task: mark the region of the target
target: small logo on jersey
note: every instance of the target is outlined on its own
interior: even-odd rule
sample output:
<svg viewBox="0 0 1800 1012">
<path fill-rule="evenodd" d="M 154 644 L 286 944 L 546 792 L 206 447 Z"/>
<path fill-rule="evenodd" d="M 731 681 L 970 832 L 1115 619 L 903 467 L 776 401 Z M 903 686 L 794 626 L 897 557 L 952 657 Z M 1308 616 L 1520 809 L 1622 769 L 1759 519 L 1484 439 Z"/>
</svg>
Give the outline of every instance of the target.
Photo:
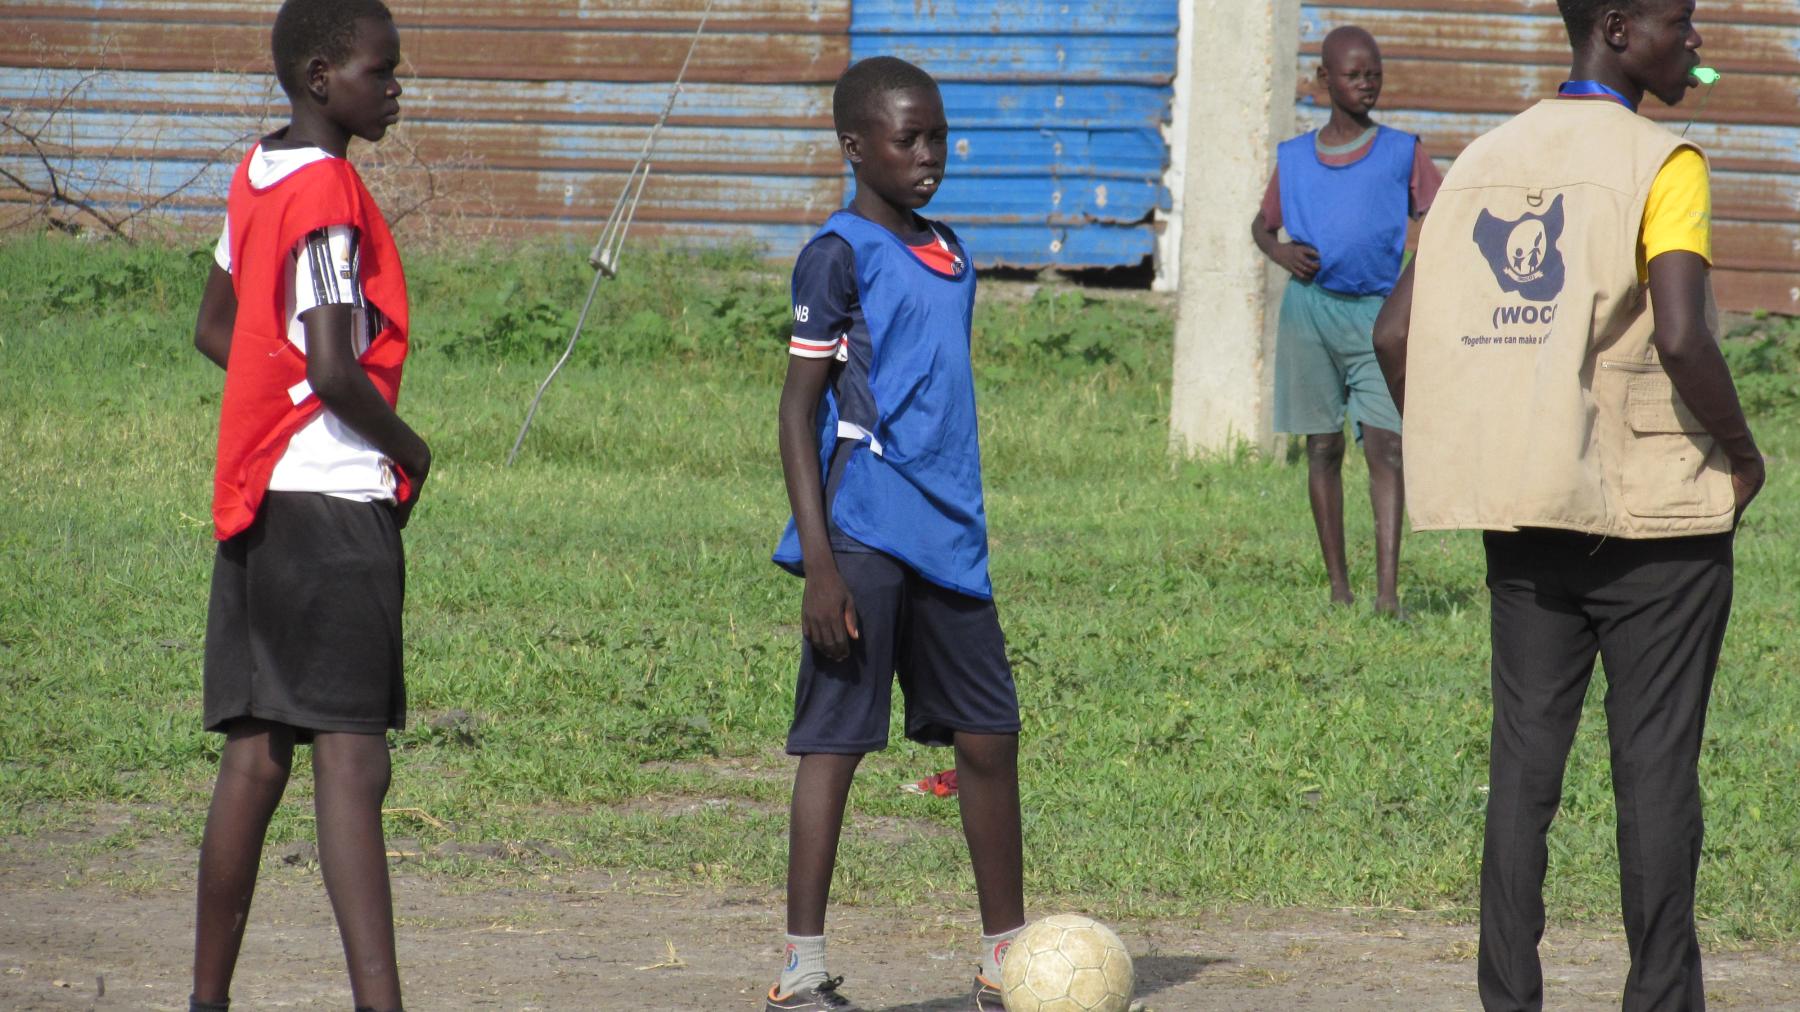
<svg viewBox="0 0 1800 1012">
<path fill-rule="evenodd" d="M 1532 301 L 1545 302 L 1554 300 L 1563 289 L 1565 272 L 1563 258 L 1557 245 L 1564 229 L 1563 197 L 1559 194 L 1544 214 L 1528 214 L 1513 220 L 1503 219 L 1484 209 L 1475 224 L 1472 238 L 1488 263 L 1502 291 L 1515 292 Z"/>
<path fill-rule="evenodd" d="M 796 321 L 802 323 L 808 322 L 810 315 L 810 306 L 801 304 L 794 307 L 794 316 Z"/>
</svg>

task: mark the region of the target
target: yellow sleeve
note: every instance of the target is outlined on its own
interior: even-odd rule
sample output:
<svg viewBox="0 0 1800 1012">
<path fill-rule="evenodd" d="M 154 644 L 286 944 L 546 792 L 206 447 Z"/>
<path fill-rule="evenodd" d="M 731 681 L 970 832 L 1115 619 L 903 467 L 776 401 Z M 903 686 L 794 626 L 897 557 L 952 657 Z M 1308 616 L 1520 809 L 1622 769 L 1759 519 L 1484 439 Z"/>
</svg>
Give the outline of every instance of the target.
<svg viewBox="0 0 1800 1012">
<path fill-rule="evenodd" d="M 1710 182 L 1705 160 L 1695 148 L 1682 147 L 1669 157 L 1652 183 L 1647 200 L 1638 245 L 1639 279 L 1647 280 L 1647 263 L 1662 253 L 1679 250 L 1693 252 L 1712 263 Z"/>
</svg>

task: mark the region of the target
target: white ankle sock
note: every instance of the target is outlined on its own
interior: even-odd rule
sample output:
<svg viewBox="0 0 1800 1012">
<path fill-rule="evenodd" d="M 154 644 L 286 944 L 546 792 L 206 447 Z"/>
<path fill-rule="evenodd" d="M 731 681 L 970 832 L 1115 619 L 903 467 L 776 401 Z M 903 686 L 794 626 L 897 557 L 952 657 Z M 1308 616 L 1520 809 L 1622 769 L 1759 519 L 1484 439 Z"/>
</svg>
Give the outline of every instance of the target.
<svg viewBox="0 0 1800 1012">
<path fill-rule="evenodd" d="M 826 948 L 824 936 L 801 936 L 789 934 L 786 938 L 784 961 L 778 986 L 781 992 L 786 994 L 821 981 L 827 978 L 825 956 Z"/>
<path fill-rule="evenodd" d="M 1022 926 L 1008 931 L 992 935 L 981 935 L 981 946 L 980 974 L 991 983 L 998 985 L 1001 979 L 1000 965 L 1003 960 L 1007 949 L 1024 927 Z"/>
</svg>

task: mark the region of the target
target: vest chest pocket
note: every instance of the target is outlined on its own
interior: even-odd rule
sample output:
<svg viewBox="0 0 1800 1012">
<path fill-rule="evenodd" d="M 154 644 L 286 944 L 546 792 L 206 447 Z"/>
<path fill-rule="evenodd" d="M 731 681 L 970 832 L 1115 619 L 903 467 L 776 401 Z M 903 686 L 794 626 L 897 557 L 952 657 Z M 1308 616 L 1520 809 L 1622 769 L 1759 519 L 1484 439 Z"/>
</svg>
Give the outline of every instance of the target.
<svg viewBox="0 0 1800 1012">
<path fill-rule="evenodd" d="M 1670 380 L 1654 365 L 1604 363 L 1609 366 L 1631 370 L 1625 389 L 1625 416 L 1628 442 L 1622 457 L 1622 491 L 1625 510 L 1639 517 L 1712 517 L 1731 511 L 1734 502 L 1728 472 L 1715 442 L 1676 393 Z"/>
</svg>

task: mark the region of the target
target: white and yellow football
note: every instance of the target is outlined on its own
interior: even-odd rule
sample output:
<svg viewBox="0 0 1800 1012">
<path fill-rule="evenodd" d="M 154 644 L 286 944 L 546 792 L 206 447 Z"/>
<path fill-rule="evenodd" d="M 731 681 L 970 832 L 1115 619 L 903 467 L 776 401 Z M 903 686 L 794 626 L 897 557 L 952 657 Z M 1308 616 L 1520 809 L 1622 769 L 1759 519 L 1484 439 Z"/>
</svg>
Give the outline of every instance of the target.
<svg viewBox="0 0 1800 1012">
<path fill-rule="evenodd" d="M 1070 913 L 1047 917 L 1027 926 L 1009 947 L 1001 967 L 1003 1001 L 1008 1012 L 1127 1012 L 1134 985 L 1133 961 L 1121 940 L 1111 929 L 1087 917 Z"/>
</svg>

